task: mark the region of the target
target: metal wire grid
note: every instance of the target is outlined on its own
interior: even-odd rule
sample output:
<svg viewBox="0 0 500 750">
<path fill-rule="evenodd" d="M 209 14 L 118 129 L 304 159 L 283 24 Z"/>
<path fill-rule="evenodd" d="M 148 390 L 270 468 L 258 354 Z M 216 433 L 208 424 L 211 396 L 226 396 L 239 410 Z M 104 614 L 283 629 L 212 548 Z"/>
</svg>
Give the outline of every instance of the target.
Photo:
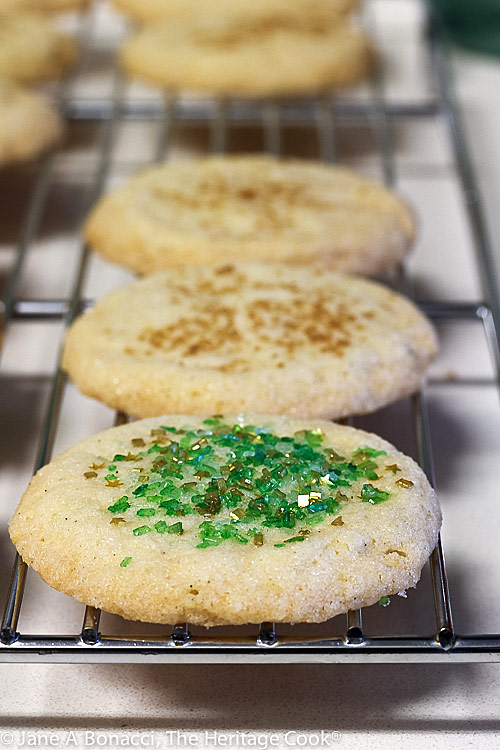
<svg viewBox="0 0 500 750">
<path fill-rule="evenodd" d="M 392 186 L 396 180 L 391 130 L 392 119 L 409 115 L 421 117 L 440 115 L 446 119 L 470 224 L 485 301 L 474 303 L 431 302 L 420 306 L 433 320 L 481 320 L 495 366 L 496 379 L 500 384 L 500 303 L 493 261 L 475 180 L 458 116 L 445 53 L 433 26 L 429 34 L 429 52 L 438 93 L 437 100 L 389 106 L 384 95 L 384 81 L 381 76 L 373 82 L 371 101 L 359 104 L 340 104 L 329 97 L 305 103 L 220 101 L 187 103 L 166 95 L 163 106 L 123 100 L 124 82 L 116 66 L 113 73 L 113 96 L 108 100 L 69 100 L 62 85 L 58 93 L 59 103 L 69 118 L 101 121 L 99 154 L 89 205 L 99 197 L 111 167 L 113 139 L 122 118 L 159 120 L 161 124 L 154 161 L 161 162 L 167 155 L 174 126 L 179 122 L 202 123 L 210 128 L 210 150 L 216 154 L 226 152 L 229 129 L 232 124 L 253 124 L 262 126 L 267 151 L 277 156 L 282 152 L 281 126 L 284 121 L 316 126 L 321 158 L 326 161 L 336 161 L 336 123 L 348 118 L 358 118 L 372 126 L 377 134 L 386 185 Z M 99 634 L 100 611 L 86 606 L 81 632 L 75 635 L 22 635 L 17 629 L 28 567 L 16 556 L 0 634 L 0 661 L 94 662 L 312 662 L 433 662 L 500 661 L 500 633 L 461 637 L 454 632 L 443 552 L 440 540 L 430 559 L 435 621 L 433 635 L 368 637 L 363 633 L 361 611 L 348 612 L 345 633 L 332 638 L 279 636 L 273 623 L 262 623 L 255 636 L 191 636 L 188 624 L 175 624 L 169 637 L 123 637 Z M 4 327 L 12 320 L 63 320 L 67 327 L 90 301 L 81 299 L 90 250 L 82 244 L 70 294 L 66 299 L 18 300 L 16 294 L 27 251 L 36 235 L 46 205 L 53 154 L 42 160 L 2 306 Z M 66 380 L 58 361 L 40 438 L 35 471 L 51 459 Z M 431 482 L 435 479 L 426 401 L 422 392 L 412 398 L 414 427 L 420 462 Z M 404 268 L 400 270 L 397 286 L 406 289 Z M 114 423 L 123 423 L 128 417 L 119 412 Z M 84 28 L 88 38 L 91 30 L 89 23 Z"/>
</svg>

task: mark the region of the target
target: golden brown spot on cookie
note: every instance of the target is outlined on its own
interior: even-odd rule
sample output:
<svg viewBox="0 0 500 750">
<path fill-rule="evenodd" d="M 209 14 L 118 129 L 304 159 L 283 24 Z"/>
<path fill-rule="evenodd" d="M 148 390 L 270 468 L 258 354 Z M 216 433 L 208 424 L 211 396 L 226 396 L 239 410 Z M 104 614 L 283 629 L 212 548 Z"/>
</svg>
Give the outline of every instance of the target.
<svg viewBox="0 0 500 750">
<path fill-rule="evenodd" d="M 390 554 L 395 553 L 402 557 L 407 557 L 407 553 L 401 550 L 395 549 L 388 549 L 385 554 Z"/>
<path fill-rule="evenodd" d="M 236 20 L 228 24 L 201 25 L 192 29 L 191 33 L 194 41 L 201 46 L 221 48 L 230 48 L 250 44 L 252 40 L 259 41 L 266 37 L 274 37 L 277 33 L 281 34 L 285 32 L 305 34 L 321 37 L 331 33 L 331 25 L 322 13 L 317 17 L 313 14 L 301 15 L 300 19 L 291 15 L 281 13 L 278 9 L 263 18 L 251 18 L 244 21 Z"/>
<path fill-rule="evenodd" d="M 217 290 L 217 294 L 221 295 L 228 294 L 234 294 L 241 290 L 237 287 L 237 285 L 226 285 L 228 286 L 221 287 Z"/>
<path fill-rule="evenodd" d="M 360 322 L 343 304 L 333 308 L 329 299 L 319 294 L 313 299 L 292 296 L 285 299 L 259 299 L 247 304 L 246 313 L 256 336 L 260 336 L 261 340 L 268 341 L 278 348 L 286 351 L 288 355 L 292 355 L 305 344 L 311 344 L 320 351 L 341 357 L 351 343 L 350 334 L 354 325 Z M 262 329 L 273 329 L 273 334 L 269 336 L 262 333 Z"/>
<path fill-rule="evenodd" d="M 233 265 L 228 264 L 220 267 L 215 270 L 215 274 L 218 275 L 225 275 L 233 273 L 235 269 Z"/>
<path fill-rule="evenodd" d="M 247 361 L 241 358 L 236 358 L 228 362 L 215 367 L 214 369 L 216 369 L 223 373 L 229 373 L 233 374 L 236 373 L 241 374 L 249 371 L 249 366 Z"/>
<path fill-rule="evenodd" d="M 238 197 L 239 197 L 245 200 L 251 200 L 256 198 L 257 197 L 257 193 L 255 189 L 251 188 L 243 188 L 245 189 L 241 189 L 238 193 Z"/>
<path fill-rule="evenodd" d="M 170 351 L 179 348 L 183 357 L 188 357 L 202 353 L 227 353 L 234 350 L 234 345 L 240 342 L 241 336 L 235 324 L 235 312 L 232 308 L 218 304 L 215 300 L 200 305 L 192 317 L 179 319 L 174 323 L 157 329 L 147 328 L 140 333 L 138 338 L 140 342 L 144 342 L 155 349 Z"/>
</svg>

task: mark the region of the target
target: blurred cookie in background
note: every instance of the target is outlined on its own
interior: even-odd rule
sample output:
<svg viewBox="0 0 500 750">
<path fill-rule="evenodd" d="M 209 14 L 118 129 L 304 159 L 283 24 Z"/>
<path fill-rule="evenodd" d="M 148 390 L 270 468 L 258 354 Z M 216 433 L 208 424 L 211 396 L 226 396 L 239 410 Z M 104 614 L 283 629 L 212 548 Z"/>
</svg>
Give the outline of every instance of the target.
<svg viewBox="0 0 500 750">
<path fill-rule="evenodd" d="M 57 30 L 46 18 L 37 13 L 19 12 L 5 12 L 2 5 L 0 12 L 0 75 L 12 78 L 20 82 L 29 83 L 60 77 L 76 60 L 78 52 L 78 45 L 70 36 Z"/>
<path fill-rule="evenodd" d="M 2 4 L 1 9 L 5 11 L 36 11 L 42 13 L 53 13 L 80 10 L 83 10 L 90 6 L 91 0 L 2 0 Z"/>
<path fill-rule="evenodd" d="M 174 19 L 181 16 L 220 13 L 237 15 L 249 17 L 270 17 L 275 11 L 285 12 L 289 14 L 300 13 L 319 14 L 326 13 L 330 19 L 341 18 L 359 7 L 359 0 L 254 0 L 250 3 L 243 3 L 239 0 L 181 0 L 114 0 L 115 7 L 141 22 L 148 22 Z M 43 0 L 9 0 L 13 2 L 43 2 Z"/>
<path fill-rule="evenodd" d="M 0 166 L 28 159 L 38 154 L 56 142 L 61 137 L 64 127 L 61 117 L 51 104 L 38 94 L 29 91 L 9 80 L 0 77 Z"/>
<path fill-rule="evenodd" d="M 124 43 L 121 60 L 127 72 L 149 83 L 169 90 L 194 92 L 211 95 L 252 97 L 309 95 L 357 84 L 369 76 L 376 62 L 374 47 L 366 35 L 346 21 L 322 9 L 298 11 L 280 7 L 265 15 L 229 12 L 200 13 L 148 25 Z"/>
</svg>

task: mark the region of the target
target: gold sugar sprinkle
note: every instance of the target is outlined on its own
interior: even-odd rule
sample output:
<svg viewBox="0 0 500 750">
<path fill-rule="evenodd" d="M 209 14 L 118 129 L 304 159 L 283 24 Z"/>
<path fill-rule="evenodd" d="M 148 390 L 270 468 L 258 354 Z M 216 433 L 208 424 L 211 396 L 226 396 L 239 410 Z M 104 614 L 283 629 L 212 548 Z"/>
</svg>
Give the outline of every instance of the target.
<svg viewBox="0 0 500 750">
<path fill-rule="evenodd" d="M 403 551 L 395 549 L 390 549 L 386 551 L 386 554 L 396 553 L 400 556 L 405 557 L 407 557 L 407 553 Z"/>
<path fill-rule="evenodd" d="M 125 457 L 125 461 L 136 461 L 140 460 L 140 456 L 128 452 L 126 456 Z"/>
<path fill-rule="evenodd" d="M 393 465 L 386 465 L 384 470 L 392 472 L 394 474 L 401 471 L 400 467 L 396 464 L 391 464 Z"/>
<path fill-rule="evenodd" d="M 409 488 L 413 486 L 415 484 L 410 480 L 402 478 L 401 478 L 396 481 L 396 484 L 404 488 Z"/>
<path fill-rule="evenodd" d="M 342 516 L 338 516 L 338 517 L 334 519 L 331 523 L 332 526 L 343 526 L 344 524 L 344 520 L 343 522 Z"/>
<path fill-rule="evenodd" d="M 230 517 L 235 520 L 240 520 L 245 517 L 245 512 L 243 509 L 239 509 L 237 508 L 230 513 Z"/>
<path fill-rule="evenodd" d="M 141 438 L 133 438 L 131 441 L 132 445 L 135 447 L 144 447 L 145 445 L 145 443 L 143 439 Z"/>
<path fill-rule="evenodd" d="M 172 441 L 165 433 L 163 430 L 155 428 L 156 429 L 151 429 L 150 434 L 155 440 L 155 442 L 167 445 L 171 443 Z"/>
<path fill-rule="evenodd" d="M 94 478 L 98 476 L 96 472 L 94 471 L 86 471 L 83 476 L 86 478 L 84 479 L 90 479 Z"/>
<path fill-rule="evenodd" d="M 120 480 L 116 479 L 118 480 L 107 480 L 107 486 L 110 487 L 118 487 L 122 485 L 123 484 Z"/>
<path fill-rule="evenodd" d="M 89 466 L 90 469 L 95 470 L 99 470 L 103 468 L 104 468 L 104 463 L 102 463 L 98 464 L 94 462 L 93 464 Z"/>
<path fill-rule="evenodd" d="M 124 518 L 119 517 L 115 517 L 110 520 L 110 524 L 113 525 L 118 525 L 126 522 Z"/>
</svg>

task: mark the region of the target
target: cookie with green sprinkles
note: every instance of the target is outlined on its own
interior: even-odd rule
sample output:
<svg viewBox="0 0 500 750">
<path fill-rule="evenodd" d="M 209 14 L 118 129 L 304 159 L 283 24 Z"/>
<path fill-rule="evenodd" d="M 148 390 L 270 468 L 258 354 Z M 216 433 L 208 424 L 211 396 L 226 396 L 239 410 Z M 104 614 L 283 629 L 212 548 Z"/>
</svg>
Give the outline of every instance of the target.
<svg viewBox="0 0 500 750">
<path fill-rule="evenodd" d="M 67 336 L 63 364 L 80 391 L 139 418 L 169 413 L 256 412 L 334 419 L 351 414 L 370 412 L 418 389 L 437 347 L 433 327 L 410 301 L 373 281 L 316 269 L 254 263 L 179 268 L 154 274 L 107 295 L 73 324 Z"/>
<path fill-rule="evenodd" d="M 132 619 L 162 623 L 190 622 L 207 626 L 262 622 L 320 622 L 348 610 L 369 605 L 416 584 L 425 562 L 436 543 L 442 517 L 436 497 L 419 466 L 376 435 L 324 421 L 298 420 L 262 415 L 213 415 L 205 417 L 167 416 L 139 421 L 105 431 L 67 450 L 35 475 L 9 525 L 10 536 L 23 558 L 47 583 L 83 602 Z"/>
</svg>

